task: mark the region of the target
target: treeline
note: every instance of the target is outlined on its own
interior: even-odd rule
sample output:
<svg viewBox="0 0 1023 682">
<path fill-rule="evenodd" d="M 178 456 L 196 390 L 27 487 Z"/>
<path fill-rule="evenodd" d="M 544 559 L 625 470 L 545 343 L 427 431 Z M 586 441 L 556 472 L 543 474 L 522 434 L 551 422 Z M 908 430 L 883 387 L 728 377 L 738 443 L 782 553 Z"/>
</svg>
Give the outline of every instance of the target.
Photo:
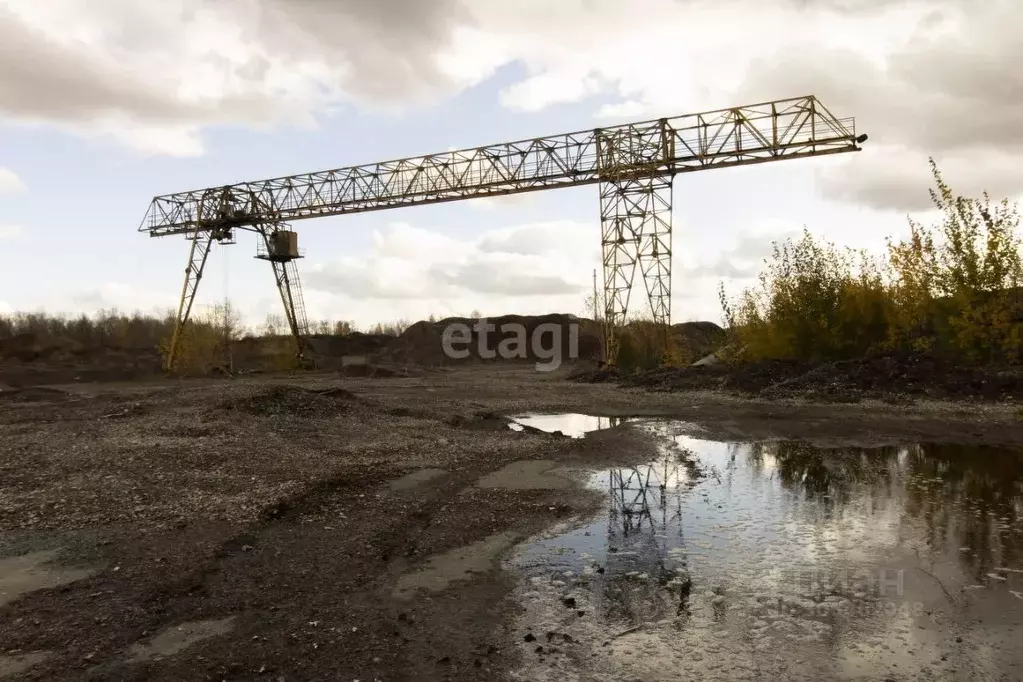
<svg viewBox="0 0 1023 682">
<path fill-rule="evenodd" d="M 0 339 L 30 337 L 40 344 L 70 342 L 89 347 L 96 346 L 131 348 L 155 348 L 172 333 L 175 323 L 175 314 L 171 312 L 160 315 L 148 315 L 137 312 L 128 314 L 115 310 L 103 310 L 91 315 L 75 315 L 19 312 L 0 316 Z M 289 336 L 290 330 L 283 315 L 269 315 L 264 323 L 255 327 L 244 327 L 230 303 L 212 306 L 196 312 L 190 320 L 192 326 L 229 338 Z M 350 321 L 315 321 L 308 324 L 308 334 L 350 335 L 354 333 L 399 336 L 411 325 L 408 320 L 400 319 L 390 322 L 381 322 L 362 328 Z M 431 315 L 429 319 L 436 322 L 436 316 Z"/>
<path fill-rule="evenodd" d="M 42 313 L 18 313 L 0 316 L 0 358 L 9 356 L 25 360 L 47 355 L 52 350 L 68 351 L 101 349 L 159 353 L 165 363 L 170 357 L 176 314 L 169 311 L 162 315 L 126 314 L 113 310 L 104 310 L 92 315 L 58 315 Z M 274 367 L 281 370 L 298 368 L 297 351 L 284 315 L 269 315 L 261 326 L 254 328 L 246 327 L 234 307 L 228 302 L 195 311 L 179 337 L 173 363 L 177 373 L 200 376 L 232 368 L 235 343 L 246 338 L 274 339 L 272 356 Z M 318 321 L 309 324 L 307 334 L 349 335 L 361 332 L 351 321 Z M 398 337 L 410 324 L 405 320 L 370 325 L 363 333 Z"/>
<path fill-rule="evenodd" d="M 908 238 L 888 241 L 886 252 L 880 255 L 840 248 L 805 231 L 801 239 L 776 244 L 758 283 L 731 300 L 720 287 L 721 302 L 731 338 L 731 355 L 740 359 L 788 358 L 814 361 L 845 359 L 886 352 L 929 352 L 958 363 L 981 364 L 1019 363 L 1023 349 L 1023 299 L 1020 288 L 1023 277 L 1018 207 L 1006 200 L 993 204 L 987 195 L 972 199 L 955 194 L 945 182 L 932 159 L 931 168 L 935 186 L 930 195 L 942 218 L 930 227 L 911 220 Z"/>
<path fill-rule="evenodd" d="M 129 348 L 156 347 L 162 339 L 170 333 L 174 325 L 174 317 L 170 314 L 159 316 L 136 313 L 129 315 L 113 310 L 102 310 L 90 316 L 82 314 L 77 316 L 19 312 L 7 315 L 0 315 L 0 339 L 27 337 L 40 344 L 71 342 L 89 347 L 98 346 Z"/>
</svg>

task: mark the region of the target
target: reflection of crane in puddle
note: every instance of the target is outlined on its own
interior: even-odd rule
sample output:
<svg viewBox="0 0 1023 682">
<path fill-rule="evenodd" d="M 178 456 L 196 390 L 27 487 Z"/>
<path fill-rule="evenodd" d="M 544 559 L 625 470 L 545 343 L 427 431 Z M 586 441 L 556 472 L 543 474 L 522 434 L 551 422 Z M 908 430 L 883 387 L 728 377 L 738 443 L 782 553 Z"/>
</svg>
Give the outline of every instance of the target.
<svg viewBox="0 0 1023 682">
<path fill-rule="evenodd" d="M 608 515 L 608 553 L 604 570 L 602 615 L 608 619 L 634 623 L 683 615 L 686 609 L 689 581 L 683 548 L 681 491 L 694 482 L 694 465 L 687 452 L 678 447 L 675 439 L 681 433 L 672 433 L 678 428 L 666 423 L 649 423 L 644 425 L 654 433 L 661 443 L 658 459 L 640 466 L 613 468 L 608 473 L 610 505 Z M 609 425 L 614 426 L 621 422 L 612 420 Z"/>
</svg>

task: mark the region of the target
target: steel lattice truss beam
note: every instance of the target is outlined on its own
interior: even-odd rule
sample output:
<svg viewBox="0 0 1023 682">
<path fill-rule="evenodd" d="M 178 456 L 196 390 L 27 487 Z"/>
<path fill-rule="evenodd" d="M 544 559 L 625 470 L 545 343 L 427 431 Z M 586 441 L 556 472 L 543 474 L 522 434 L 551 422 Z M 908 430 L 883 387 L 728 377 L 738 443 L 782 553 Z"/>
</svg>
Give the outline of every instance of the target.
<svg viewBox="0 0 1023 682">
<path fill-rule="evenodd" d="M 791 99 L 507 143 L 165 195 L 154 198 L 139 230 L 155 236 L 190 233 L 198 229 L 245 227 L 266 221 L 271 210 L 276 220 L 287 222 L 308 218 L 596 183 L 610 173 L 620 176 L 623 169 L 642 176 L 663 175 L 851 151 L 858 149 L 853 119 L 836 119 L 813 95 Z"/>
</svg>

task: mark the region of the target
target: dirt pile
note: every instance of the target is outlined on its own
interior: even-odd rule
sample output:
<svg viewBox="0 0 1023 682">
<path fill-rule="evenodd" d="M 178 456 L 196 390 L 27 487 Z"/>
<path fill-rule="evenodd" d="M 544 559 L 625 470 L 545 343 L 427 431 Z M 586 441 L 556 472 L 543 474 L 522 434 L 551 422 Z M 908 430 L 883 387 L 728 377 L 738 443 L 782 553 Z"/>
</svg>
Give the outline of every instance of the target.
<svg viewBox="0 0 1023 682">
<path fill-rule="evenodd" d="M 1023 399 L 1023 367 L 993 369 L 957 366 L 925 354 L 890 354 L 853 360 L 816 364 L 791 360 L 767 360 L 735 366 L 725 365 L 661 369 L 622 377 L 623 385 L 670 391 L 716 389 L 759 398 L 804 398 L 829 401 L 850 402 L 866 398 L 892 399 L 901 396 L 941 399 L 962 398 L 986 400 Z"/>
<path fill-rule="evenodd" d="M 507 431 L 509 428 L 509 420 L 501 415 L 491 411 L 477 411 L 470 415 L 456 414 L 445 421 L 451 427 L 488 431 Z"/>
<path fill-rule="evenodd" d="M 0 382 L 13 386 L 27 386 L 45 383 L 69 383 L 77 381 L 107 381 L 130 380 L 159 373 L 161 366 L 161 358 L 155 348 L 126 347 L 114 344 L 103 346 L 85 346 L 73 340 L 60 338 L 49 340 L 40 339 L 33 334 L 21 334 L 16 336 L 0 339 Z"/>
<path fill-rule="evenodd" d="M 0 386 L 0 402 L 6 401 L 18 403 L 43 402 L 54 402 L 72 399 L 71 395 L 63 391 L 42 387 L 35 387 L 4 389 Z"/>
<path fill-rule="evenodd" d="M 441 365 L 471 362 L 504 361 L 518 359 L 533 362 L 544 359 L 536 353 L 555 348 L 562 358 L 571 357 L 574 352 L 572 345 L 573 335 L 578 341 L 578 355 L 583 358 L 596 357 L 599 353 L 599 339 L 587 330 L 587 322 L 570 314 L 550 314 L 539 316 L 507 315 L 477 320 L 471 318 L 453 317 L 434 322 L 420 321 L 410 326 L 383 351 L 383 355 L 395 361 L 413 362 L 422 365 Z M 452 347 L 457 351 L 465 351 L 464 357 L 452 357 L 444 351 L 444 332 L 462 324 L 464 335 L 460 333 L 453 339 Z M 500 348 L 521 353 L 522 358 L 503 358 L 496 353 Z M 488 327 L 477 327 L 483 321 Z"/>
<path fill-rule="evenodd" d="M 233 399 L 222 403 L 221 408 L 229 410 L 239 410 L 256 416 L 267 417 L 309 417 L 322 416 L 327 417 L 349 412 L 363 405 L 363 401 L 353 394 L 341 388 L 333 388 L 325 390 L 315 390 L 289 385 L 279 385 L 270 387 L 252 395 Z"/>
<path fill-rule="evenodd" d="M 722 327 L 710 321 L 692 321 L 673 325 L 672 330 L 676 343 L 690 355 L 694 361 L 716 351 L 726 342 L 726 332 Z"/>
<path fill-rule="evenodd" d="M 482 357 L 480 348 L 495 352 L 503 341 L 511 344 L 518 328 L 526 330 L 525 360 L 535 362 L 542 359 L 535 354 L 532 339 L 542 325 L 552 325 L 559 330 L 561 357 L 572 357 L 574 351 L 581 360 L 596 360 L 602 356 L 601 340 L 598 331 L 599 327 L 594 321 L 567 314 L 550 314 L 539 316 L 507 315 L 485 319 L 494 328 L 482 335 L 475 330 L 476 320 L 470 318 L 452 317 L 435 322 L 421 321 L 409 327 L 401 336 L 389 343 L 383 354 L 397 360 L 411 361 L 424 365 L 436 365 L 501 360 L 501 357 Z M 696 359 L 717 350 L 725 341 L 725 332 L 719 325 L 708 321 L 680 323 L 672 326 L 672 332 L 677 344 Z M 468 343 L 462 343 L 456 346 L 469 352 L 463 359 L 452 358 L 445 354 L 443 344 L 444 330 L 457 323 L 469 328 Z M 537 340 L 540 350 L 551 348 L 555 341 L 552 333 L 546 332 Z M 573 332 L 579 345 L 575 351 L 570 346 Z M 505 330 L 505 325 L 516 325 Z"/>
<path fill-rule="evenodd" d="M 404 378 L 416 376 L 420 376 L 424 373 L 418 370 L 400 366 L 392 366 L 373 364 L 355 364 L 357 365 L 343 366 L 337 369 L 338 375 L 343 378 L 374 378 L 378 379 L 387 378 Z"/>
<path fill-rule="evenodd" d="M 568 378 L 573 381 L 577 381 L 583 383 L 607 383 L 621 380 L 626 376 L 618 367 L 611 366 L 595 367 L 591 365 L 585 365 L 576 368 L 569 374 Z"/>
<path fill-rule="evenodd" d="M 823 397 L 877 397 L 892 393 L 937 398 L 970 398 L 988 400 L 1023 399 L 1023 367 L 987 369 L 986 368 L 957 366 L 926 355 L 906 355 L 875 357 L 825 364 L 786 380 L 778 381 L 761 392 L 769 396 L 819 395 Z"/>
</svg>

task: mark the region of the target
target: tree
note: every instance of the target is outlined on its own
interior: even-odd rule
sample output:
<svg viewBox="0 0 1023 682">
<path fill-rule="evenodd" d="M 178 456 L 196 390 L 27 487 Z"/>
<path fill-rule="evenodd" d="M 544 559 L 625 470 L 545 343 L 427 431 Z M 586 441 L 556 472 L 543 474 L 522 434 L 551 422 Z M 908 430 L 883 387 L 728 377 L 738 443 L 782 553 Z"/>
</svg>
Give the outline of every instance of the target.
<svg viewBox="0 0 1023 682">
<path fill-rule="evenodd" d="M 263 335 L 272 337 L 284 335 L 287 325 L 282 315 L 276 314 L 268 314 L 265 319 L 262 329 Z"/>
</svg>

